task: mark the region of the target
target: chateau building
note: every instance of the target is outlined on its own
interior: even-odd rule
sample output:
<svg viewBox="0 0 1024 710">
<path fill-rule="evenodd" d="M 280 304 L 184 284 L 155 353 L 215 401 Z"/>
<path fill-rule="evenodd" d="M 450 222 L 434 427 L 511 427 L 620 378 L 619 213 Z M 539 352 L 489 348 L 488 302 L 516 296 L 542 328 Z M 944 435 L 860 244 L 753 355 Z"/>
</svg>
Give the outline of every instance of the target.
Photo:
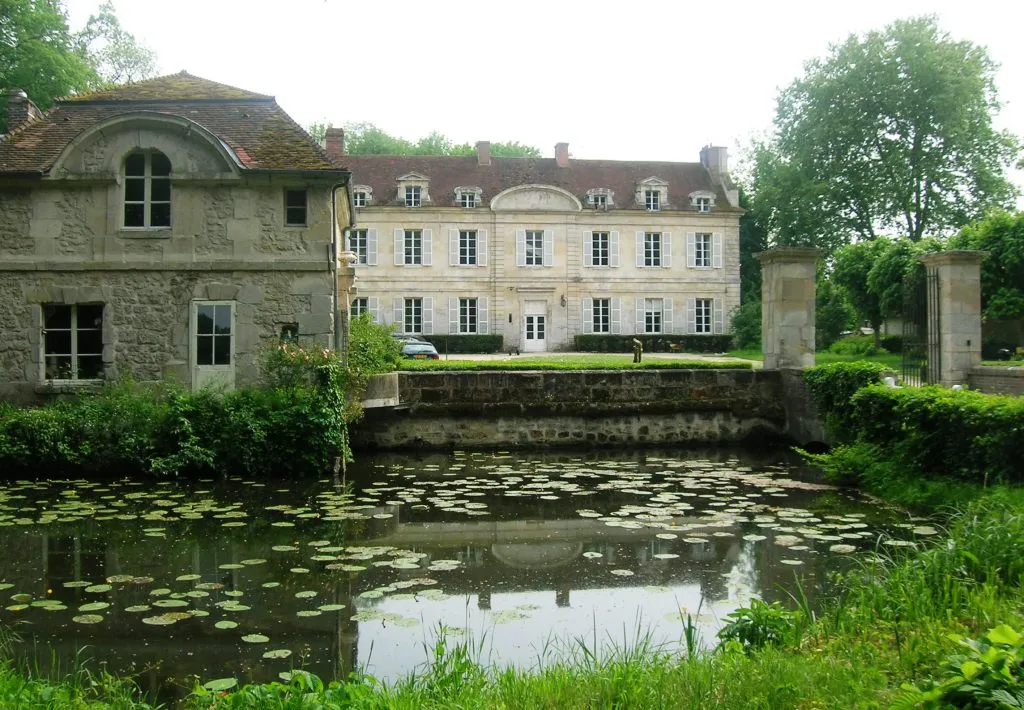
<svg viewBox="0 0 1024 710">
<path fill-rule="evenodd" d="M 10 92 L 8 121 L 0 149 L 0 398 L 26 402 L 41 392 L 69 389 L 124 375 L 140 380 L 173 379 L 191 386 L 248 384 L 257 380 L 260 350 L 284 338 L 330 346 L 335 334 L 336 242 L 350 222 L 347 172 L 339 168 L 273 98 L 181 73 L 64 99 L 43 114 L 22 91 Z"/>
<path fill-rule="evenodd" d="M 369 311 L 378 322 L 394 323 L 399 332 L 415 334 L 502 334 L 506 349 L 539 351 L 571 348 L 576 333 L 716 334 L 725 332 L 730 311 L 740 304 L 738 191 L 728 175 L 726 148 L 706 146 L 695 163 L 577 160 L 569 156 L 567 143 L 556 144 L 554 159 L 491 157 L 488 142 L 478 142 L 476 157 L 373 156 L 344 154 L 344 132 L 331 128 L 324 146 L 331 158 L 351 171 L 355 226 L 347 233 L 347 247 L 357 255 L 356 293 L 350 305 L 353 315 Z"/>
</svg>

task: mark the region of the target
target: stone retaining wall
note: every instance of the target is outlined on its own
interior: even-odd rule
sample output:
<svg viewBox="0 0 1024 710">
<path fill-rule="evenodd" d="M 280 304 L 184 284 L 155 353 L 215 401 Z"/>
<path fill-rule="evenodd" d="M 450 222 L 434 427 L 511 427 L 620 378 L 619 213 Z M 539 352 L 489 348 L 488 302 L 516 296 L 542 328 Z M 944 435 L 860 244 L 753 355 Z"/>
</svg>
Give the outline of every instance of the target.
<svg viewBox="0 0 1024 710">
<path fill-rule="evenodd" d="M 1024 395 L 1024 367 L 997 367 L 982 366 L 971 369 L 968 379 L 969 388 L 990 394 Z"/>
<path fill-rule="evenodd" d="M 400 404 L 398 409 L 369 409 L 352 431 L 354 447 L 442 449 L 456 447 L 471 447 L 650 444 L 734 442 L 755 437 L 781 437 L 787 426 L 779 372 L 746 370 L 635 370 L 625 371 L 414 372 L 399 373 Z"/>
</svg>

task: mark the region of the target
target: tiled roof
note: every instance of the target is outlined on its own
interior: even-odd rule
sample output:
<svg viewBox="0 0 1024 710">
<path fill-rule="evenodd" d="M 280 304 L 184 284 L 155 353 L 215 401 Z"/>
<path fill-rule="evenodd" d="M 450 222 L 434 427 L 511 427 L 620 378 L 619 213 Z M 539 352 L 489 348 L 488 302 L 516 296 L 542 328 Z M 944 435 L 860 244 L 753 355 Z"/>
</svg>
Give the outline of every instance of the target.
<svg viewBox="0 0 1024 710">
<path fill-rule="evenodd" d="M 46 172 L 69 142 L 89 127 L 117 116 L 142 111 L 179 116 L 195 122 L 218 137 L 235 152 L 243 166 L 250 169 L 307 170 L 338 170 L 321 148 L 272 98 L 182 73 L 135 83 L 61 100 L 45 114 L 43 119 L 30 122 L 17 129 L 0 141 L 0 174 Z"/>
<path fill-rule="evenodd" d="M 721 186 L 714 185 L 710 175 L 702 163 L 616 161 L 570 159 L 569 167 L 559 167 L 554 159 L 492 157 L 489 165 L 479 165 L 477 157 L 346 155 L 337 160 L 352 172 L 352 185 L 366 185 L 372 188 L 374 204 L 390 204 L 396 201 L 398 176 L 413 172 L 429 177 L 429 193 L 434 206 L 453 205 L 455 187 L 481 187 L 485 204 L 499 193 L 509 188 L 526 184 L 543 184 L 563 188 L 585 203 L 585 195 L 591 188 L 610 188 L 613 192 L 614 209 L 639 208 L 634 197 L 637 183 L 653 176 L 668 182 L 667 204 L 662 209 L 691 210 L 689 193 L 703 189 L 716 194 L 716 212 L 740 211 L 730 206 Z"/>
</svg>

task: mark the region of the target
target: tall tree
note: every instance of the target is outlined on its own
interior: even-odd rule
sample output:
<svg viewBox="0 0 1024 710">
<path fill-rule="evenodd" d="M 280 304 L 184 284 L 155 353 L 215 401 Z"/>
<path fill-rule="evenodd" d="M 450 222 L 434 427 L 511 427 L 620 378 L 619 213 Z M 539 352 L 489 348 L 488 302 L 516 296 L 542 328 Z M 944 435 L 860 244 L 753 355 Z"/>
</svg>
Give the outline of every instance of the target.
<svg viewBox="0 0 1024 710">
<path fill-rule="evenodd" d="M 934 16 L 897 21 L 883 30 L 849 38 L 824 59 L 807 62 L 804 74 L 780 93 L 774 120 L 774 136 L 755 168 L 757 199 L 772 207 L 774 233 L 785 243 L 811 242 L 831 249 L 837 240 L 874 239 L 879 233 L 894 232 L 918 241 L 926 234 L 950 234 L 993 207 L 1006 207 L 1016 193 L 1004 172 L 1019 156 L 1019 144 L 1012 135 L 993 129 L 992 118 L 999 108 L 994 81 L 995 66 L 984 48 L 954 39 L 938 27 Z"/>
<path fill-rule="evenodd" d="M 65 11 L 58 0 L 0 0 L 0 90 L 22 89 L 42 109 L 49 107 L 56 98 L 90 88 L 97 80 L 96 71 L 79 49 L 69 29 Z M 7 125 L 7 103 L 0 100 L 0 128 Z"/>
<path fill-rule="evenodd" d="M 90 16 L 84 28 L 75 34 L 74 39 L 81 51 L 95 70 L 101 83 L 117 84 L 142 80 L 156 75 L 156 56 L 154 52 L 136 39 L 133 35 L 123 29 L 116 15 L 113 2 L 106 2 L 99 7 L 98 13 Z"/>
<path fill-rule="evenodd" d="M 344 123 L 345 139 L 345 152 L 352 155 L 433 155 L 470 156 L 475 154 L 475 147 L 469 143 L 455 144 L 444 134 L 434 131 L 414 142 L 389 134 L 370 122 Z M 534 147 L 513 141 L 491 143 L 490 154 L 495 157 L 540 157 L 540 151 Z M 323 142 L 326 132 L 333 124 L 327 121 L 311 123 L 306 129 L 317 142 Z"/>
<path fill-rule="evenodd" d="M 1000 212 L 988 215 L 984 220 L 966 227 L 949 241 L 949 248 L 982 250 L 990 253 L 981 266 L 982 306 L 986 319 L 1024 319 L 1024 213 L 1013 214 Z"/>
<path fill-rule="evenodd" d="M 887 238 L 850 244 L 840 248 L 835 253 L 832 261 L 831 280 L 845 290 L 851 304 L 862 321 L 867 321 L 874 328 L 877 341 L 884 318 L 879 296 L 868 287 L 869 274 L 876 261 L 882 258 L 893 243 Z"/>
</svg>

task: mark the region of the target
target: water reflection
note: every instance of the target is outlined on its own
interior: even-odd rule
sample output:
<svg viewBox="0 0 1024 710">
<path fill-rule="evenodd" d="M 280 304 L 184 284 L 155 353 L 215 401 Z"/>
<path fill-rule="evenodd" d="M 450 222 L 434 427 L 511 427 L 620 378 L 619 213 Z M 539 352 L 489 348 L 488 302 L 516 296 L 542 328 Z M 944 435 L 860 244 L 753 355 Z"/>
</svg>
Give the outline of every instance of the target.
<svg viewBox="0 0 1024 710">
<path fill-rule="evenodd" d="M 166 698 L 187 693 L 193 677 L 267 681 L 293 666 L 327 677 L 343 676 L 358 666 L 381 678 L 394 679 L 423 664 L 437 628 L 473 641 L 481 661 L 528 666 L 550 661 L 576 641 L 623 644 L 642 630 L 668 649 L 679 648 L 685 616 L 689 614 L 710 644 L 724 616 L 754 596 L 784 600 L 797 572 L 811 597 L 837 562 L 829 548 L 870 546 L 881 528 L 893 524 L 892 515 L 840 492 L 804 483 L 792 465 L 772 456 L 717 450 L 588 456 L 487 454 L 364 458 L 349 473 L 360 485 L 349 495 L 326 481 L 272 483 L 240 480 L 152 486 L 133 482 L 20 482 L 0 490 L 0 587 L 9 598 L 0 618 L 24 639 L 17 652 L 45 665 L 51 649 L 66 668 L 79 647 L 119 672 L 141 671 L 140 681 Z M 270 639 L 251 643 L 253 633 Z"/>
</svg>

